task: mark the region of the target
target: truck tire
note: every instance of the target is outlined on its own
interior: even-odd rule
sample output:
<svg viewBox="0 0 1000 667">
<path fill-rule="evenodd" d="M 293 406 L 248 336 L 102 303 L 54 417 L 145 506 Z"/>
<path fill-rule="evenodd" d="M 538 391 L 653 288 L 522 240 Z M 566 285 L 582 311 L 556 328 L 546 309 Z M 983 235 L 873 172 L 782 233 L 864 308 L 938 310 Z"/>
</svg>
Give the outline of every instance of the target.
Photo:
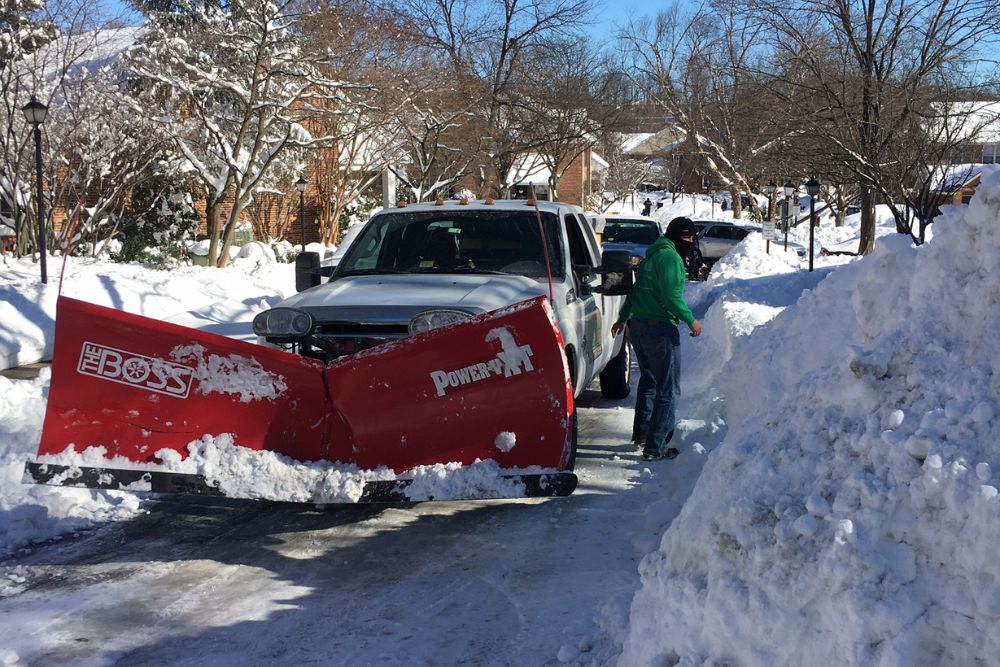
<svg viewBox="0 0 1000 667">
<path fill-rule="evenodd" d="M 627 397 L 630 393 L 631 369 L 631 351 L 627 331 L 624 331 L 622 345 L 618 354 L 612 358 L 601 372 L 599 378 L 603 398 L 616 400 Z"/>
<path fill-rule="evenodd" d="M 569 457 L 566 466 L 566 470 L 570 471 L 574 470 L 575 466 L 577 452 L 578 430 L 578 424 L 576 407 L 574 405 L 574 410 L 570 418 L 571 441 Z"/>
</svg>

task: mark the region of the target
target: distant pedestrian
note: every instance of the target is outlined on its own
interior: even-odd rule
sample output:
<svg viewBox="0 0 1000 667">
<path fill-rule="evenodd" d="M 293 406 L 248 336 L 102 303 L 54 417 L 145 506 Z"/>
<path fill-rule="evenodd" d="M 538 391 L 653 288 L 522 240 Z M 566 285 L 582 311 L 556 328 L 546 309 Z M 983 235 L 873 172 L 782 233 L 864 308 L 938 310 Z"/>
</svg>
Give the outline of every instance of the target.
<svg viewBox="0 0 1000 667">
<path fill-rule="evenodd" d="M 727 211 L 728 207 L 728 201 L 727 199 L 723 199 L 721 203 L 721 210 L 723 211 Z"/>
<path fill-rule="evenodd" d="M 677 324 L 684 322 L 689 328 L 691 336 L 699 336 L 703 329 L 683 299 L 687 273 L 684 261 L 696 239 L 697 229 L 688 217 L 680 217 L 671 221 L 665 234 L 647 248 L 644 262 L 639 265 L 636 281 L 620 312 L 612 331 L 616 335 L 628 325 L 630 338 L 639 365 L 639 378 L 634 415 L 632 442 L 642 446 L 643 459 L 674 459 L 679 453 L 677 448 L 668 446 L 673 436 L 676 419 L 676 407 L 680 393 L 680 338 Z"/>
<path fill-rule="evenodd" d="M 643 203 L 642 216 L 649 216 L 651 211 L 652 203 L 648 197 Z"/>
</svg>

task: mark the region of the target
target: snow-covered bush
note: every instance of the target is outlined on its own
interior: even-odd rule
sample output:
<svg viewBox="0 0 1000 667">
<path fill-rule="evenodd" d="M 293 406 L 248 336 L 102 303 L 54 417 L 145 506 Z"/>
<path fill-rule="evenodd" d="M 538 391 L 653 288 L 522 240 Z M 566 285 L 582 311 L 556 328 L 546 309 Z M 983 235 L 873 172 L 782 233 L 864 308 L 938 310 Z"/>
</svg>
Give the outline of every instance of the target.
<svg viewBox="0 0 1000 667">
<path fill-rule="evenodd" d="M 284 239 L 272 239 L 269 245 L 275 257 L 277 262 L 288 263 L 293 262 L 299 251 L 299 246 Z"/>
<path fill-rule="evenodd" d="M 123 216 L 119 231 L 122 244 L 121 248 L 112 258 L 122 262 L 141 262 L 163 267 L 177 266 L 183 256 L 184 242 L 193 239 L 198 230 L 198 217 L 194 209 L 191 195 L 172 184 L 165 187 L 147 186 L 137 189 L 133 196 L 131 210 Z"/>
</svg>

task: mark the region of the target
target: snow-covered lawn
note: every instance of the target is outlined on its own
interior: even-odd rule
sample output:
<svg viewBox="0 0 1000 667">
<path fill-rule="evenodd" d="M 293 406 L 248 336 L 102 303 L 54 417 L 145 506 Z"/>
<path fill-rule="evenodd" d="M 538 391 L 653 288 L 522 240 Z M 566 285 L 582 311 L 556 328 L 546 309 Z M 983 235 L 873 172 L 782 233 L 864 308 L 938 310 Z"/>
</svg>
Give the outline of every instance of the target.
<svg viewBox="0 0 1000 667">
<path fill-rule="evenodd" d="M 949 210 L 935 224 L 935 240 L 917 249 L 893 233 L 881 237 L 871 258 L 820 257 L 812 274 L 793 254 L 767 253 L 756 234 L 715 265 L 708 282 L 688 287 L 688 299 L 705 325 L 705 336 L 683 340 L 682 457 L 632 469 L 602 424 L 629 411 L 626 407 L 589 411 L 590 493 L 602 488 L 602 511 L 561 523 L 583 555 L 598 563 L 608 541 L 626 542 L 644 556 L 637 566 L 630 558 L 611 557 L 591 576 L 618 583 L 618 593 L 571 616 L 593 618 L 593 626 L 571 623 L 578 637 L 560 636 L 552 653 L 538 656 L 537 664 L 702 665 L 881 665 L 996 664 L 1000 648 L 1000 562 L 993 554 L 1000 523 L 994 470 L 1000 465 L 1000 358 L 994 351 L 1000 333 L 1000 170 L 990 170 L 970 207 Z M 70 296 L 239 336 L 253 315 L 292 290 L 292 268 L 286 265 L 237 266 L 225 271 L 191 268 L 166 273 L 93 261 L 70 260 L 64 289 Z M 150 501 L 125 494 L 20 485 L 21 469 L 38 442 L 48 381 L 45 371 L 36 381 L 0 379 L 0 552 L 12 557 L 56 547 L 49 540 L 107 521 L 124 521 L 148 511 Z M 42 358 L 51 347 L 55 286 L 38 287 L 36 265 L 24 260 L 0 266 L 0 357 L 8 366 Z M 17 614 L 23 570 L 0 571 L 0 588 L 21 633 L 44 627 L 46 620 Z M 413 651 L 413 639 L 386 638 L 381 653 L 391 665 L 434 653 Z M 820 241 L 839 242 L 858 231 L 822 225 L 817 232 Z M 525 656 L 484 653 L 469 664 L 514 664 Z M 691 200 L 665 205 L 660 216 L 692 215 Z M 20 653 L 0 653 L 0 663 L 34 659 L 22 636 Z M 242 656 L 244 665 L 265 659 L 250 646 Z M 639 506 L 647 512 L 644 522 L 622 520 Z M 534 629 L 537 648 L 554 626 Z M 392 531 L 392 522 L 376 519 L 372 529 Z M 530 571 L 532 577 L 561 578 L 563 573 Z M 559 580 L 564 587 L 588 586 L 586 580 Z M 525 564 L 502 569 L 514 578 Z M 477 601 L 474 585 L 464 602 Z M 559 500 L 542 503 L 555 513 Z M 657 525 L 655 536 L 637 532 Z M 417 632 L 422 619 L 407 618 Z M 623 491 L 640 484 L 641 495 Z M 804 229 L 791 237 L 802 244 Z"/>
</svg>

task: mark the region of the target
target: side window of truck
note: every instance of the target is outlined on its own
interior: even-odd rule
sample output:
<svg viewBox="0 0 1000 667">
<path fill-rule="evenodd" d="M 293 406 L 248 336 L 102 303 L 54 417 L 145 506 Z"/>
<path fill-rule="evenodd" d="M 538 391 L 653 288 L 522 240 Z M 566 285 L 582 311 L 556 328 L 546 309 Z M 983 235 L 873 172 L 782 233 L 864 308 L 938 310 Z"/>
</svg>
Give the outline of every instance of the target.
<svg viewBox="0 0 1000 667">
<path fill-rule="evenodd" d="M 574 267 L 579 266 L 596 267 L 594 258 L 583 231 L 580 226 L 581 222 L 577 216 L 570 214 L 565 214 L 564 220 L 571 257 L 571 261 Z"/>
<path fill-rule="evenodd" d="M 601 251 L 597 235 L 599 233 L 603 233 L 606 224 L 603 218 L 591 220 L 589 220 L 582 214 L 578 214 L 581 224 L 588 230 L 592 230 L 594 233 L 586 233 L 584 237 L 590 249 L 590 254 L 594 261 L 593 266 L 599 266 L 601 257 Z"/>
</svg>

